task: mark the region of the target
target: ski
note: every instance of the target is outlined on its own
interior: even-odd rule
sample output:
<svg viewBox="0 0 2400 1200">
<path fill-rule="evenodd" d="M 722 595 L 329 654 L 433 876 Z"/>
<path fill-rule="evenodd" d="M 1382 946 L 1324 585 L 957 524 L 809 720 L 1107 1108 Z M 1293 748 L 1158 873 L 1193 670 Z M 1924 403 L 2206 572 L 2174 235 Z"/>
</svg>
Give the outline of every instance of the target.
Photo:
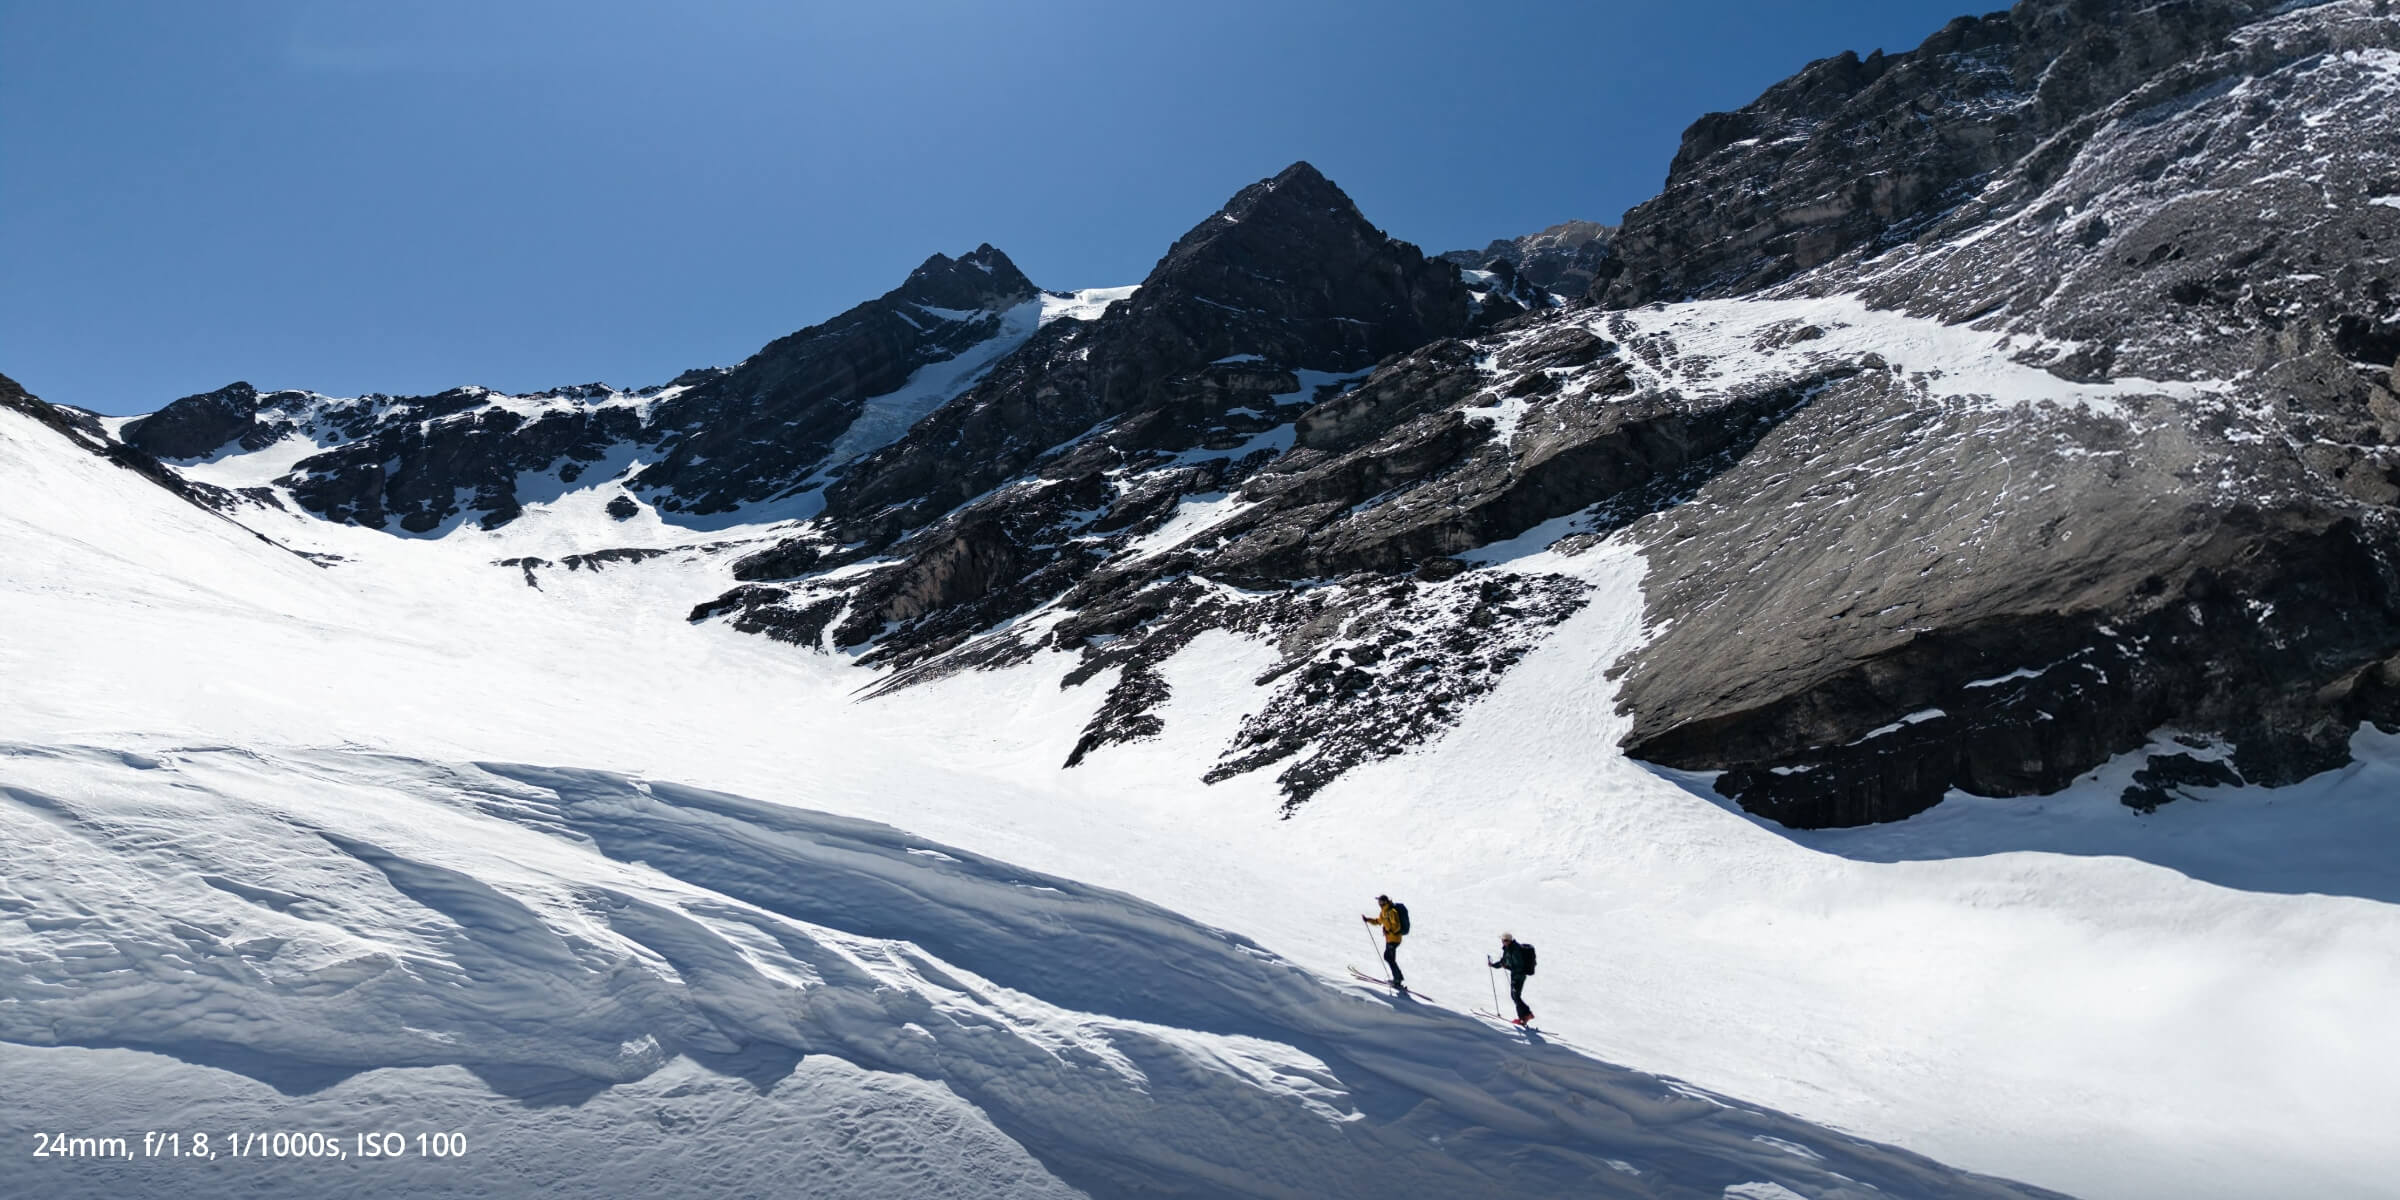
<svg viewBox="0 0 2400 1200">
<path fill-rule="evenodd" d="M 1530 1022 L 1520 1023 L 1512 1019 L 1486 1010 L 1476 1009 L 1472 1011 L 1474 1015 L 1503 1023 L 1516 1028 L 1530 1028 Z"/>
<path fill-rule="evenodd" d="M 1411 988 L 1391 983 L 1387 978 L 1368 974 L 1354 967 L 1346 967 L 1351 974 L 1362 981 L 1372 983 L 1389 988 L 1418 1000 L 1431 1002 L 1429 998 Z"/>
</svg>

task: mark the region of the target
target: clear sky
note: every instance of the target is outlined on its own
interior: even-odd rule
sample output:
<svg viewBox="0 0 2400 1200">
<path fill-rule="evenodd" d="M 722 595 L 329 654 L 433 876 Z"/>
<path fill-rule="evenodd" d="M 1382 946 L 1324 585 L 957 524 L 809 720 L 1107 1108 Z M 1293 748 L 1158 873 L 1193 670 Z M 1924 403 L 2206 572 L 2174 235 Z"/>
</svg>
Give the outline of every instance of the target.
<svg viewBox="0 0 2400 1200">
<path fill-rule="evenodd" d="M 736 362 L 771 339 L 889 289 L 929 253 L 997 244 L 1043 287 L 1135 283 L 1175 237 L 1244 185 L 1301 158 L 1317 164 L 1387 230 L 1436 252 L 1577 218 L 1610 221 L 1657 190 L 1682 129 L 1703 111 L 1737 107 L 1814 57 L 1912 46 L 1971 3 L 1955 0 L 1585 2 L 1216 2 L 620 0 L 161 0 L 155 3 L 0 0 L 0 369 L 45 398 L 111 412 L 139 411 L 235 380 L 343 394 L 427 392 L 470 382 L 516 391 L 595 380 L 638 387 L 697 365 Z"/>
</svg>

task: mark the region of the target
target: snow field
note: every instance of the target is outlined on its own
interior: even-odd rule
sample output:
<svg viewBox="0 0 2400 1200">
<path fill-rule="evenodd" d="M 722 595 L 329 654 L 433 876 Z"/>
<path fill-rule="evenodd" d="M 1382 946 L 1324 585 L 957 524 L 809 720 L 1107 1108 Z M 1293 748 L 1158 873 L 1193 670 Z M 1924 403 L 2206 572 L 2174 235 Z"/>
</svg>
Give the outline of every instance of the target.
<svg viewBox="0 0 2400 1200">
<path fill-rule="evenodd" d="M 261 512 L 262 530 L 351 560 L 321 570 L 98 461 L 62 457 L 27 420 L 0 413 L 0 629 L 45 631 L 0 639 L 0 736 L 26 745 L 358 747 L 426 762 L 541 761 L 668 779 L 892 823 L 1041 871 L 1136 894 L 1330 977 L 1369 954 L 1356 918 L 1382 890 L 1410 903 L 1418 929 L 1403 952 L 1413 982 L 1458 1009 L 1490 1002 L 1483 962 L 1503 928 L 1542 947 L 1544 968 L 1527 992 L 1545 1030 L 1596 1053 L 1952 1162 L 2090 1196 L 2391 1196 L 2397 1160 L 2382 1113 L 2400 1110 L 2396 1047 L 2380 1003 L 2400 982 L 2394 874 L 2374 849 L 2389 844 L 2394 757 L 2296 789 L 2136 815 L 2115 804 L 2111 767 L 2078 792 L 2045 801 L 1953 801 L 1902 826 L 1811 835 L 1768 828 L 1614 754 L 1620 727 L 1601 671 L 1639 631 L 1639 557 L 1615 545 L 1569 561 L 1517 547 L 1511 566 L 1582 573 L 1601 593 L 1435 748 L 1360 769 L 1281 822 L 1270 782 L 1249 777 L 1205 788 L 1195 778 L 1247 712 L 1272 649 L 1227 636 L 1206 637 L 1169 664 L 1168 734 L 1058 769 L 1108 679 L 1060 690 L 1056 663 L 964 677 L 855 705 L 856 672 L 682 614 L 723 587 L 723 550 L 692 550 L 600 572 L 543 571 L 540 591 L 490 562 L 531 536 L 619 546 L 643 534 L 580 513 L 422 542 Z"/>
<path fill-rule="evenodd" d="M 2038 348 L 2058 357 L 2074 348 L 2019 335 L 1996 334 L 1868 307 L 1854 296 L 1839 295 L 1817 298 L 1696 301 L 1609 313 L 1596 319 L 1594 332 L 1608 334 L 1612 322 L 1623 322 L 1633 335 L 1661 352 L 1662 362 L 1652 365 L 1638 355 L 1636 377 L 1661 388 L 1714 392 L 1800 378 L 1821 364 L 1852 361 L 1876 353 L 1929 398 L 1952 403 L 2073 407 L 2101 415 L 2124 416 L 2128 399 L 2156 395 L 2195 396 L 2223 390 L 2218 382 L 2160 381 L 2126 376 L 2103 383 L 2076 383 L 2018 360 Z M 1778 347 L 1774 343 L 1810 327 L 1819 332 Z"/>
<path fill-rule="evenodd" d="M 423 1122 L 464 1109 L 493 1157 L 562 1123 L 581 1140 L 606 1135 L 593 1116 L 524 1122 L 474 1106 L 444 1068 L 463 1065 L 492 1090 L 537 1108 L 572 1107 L 628 1083 L 599 1113 L 698 1094 L 655 1123 L 750 1162 L 746 1147 L 724 1141 L 774 1107 L 790 1122 L 868 1126 L 856 1141 L 831 1141 L 832 1177 L 891 1168 L 962 1194 L 1039 1193 L 1043 1170 L 1097 1195 L 1186 1188 L 1232 1195 L 1572 1195 L 1613 1170 L 1641 1179 L 1640 1196 L 1707 1197 L 1760 1181 L 1823 1197 L 1859 1196 L 1855 1182 L 1917 1195 L 2028 1195 L 1541 1043 L 1450 1012 L 1334 988 L 1250 943 L 1141 902 L 864 822 L 600 772 L 438 764 L 347 750 L 270 755 L 248 748 L 1 747 L 0 840 L 11 847 L 0 955 L 0 1045 L 41 1073 L 157 1064 L 24 1047 L 122 1046 L 243 1075 L 304 1099 L 278 1108 L 243 1084 L 168 1071 L 167 1090 L 289 1130 L 295 1119 Z M 314 1165 L 333 1184 L 425 1179 L 432 1193 L 461 1188 L 456 1165 L 420 1159 L 400 1166 Z M 596 1177 L 550 1148 L 526 1144 L 526 1164 L 580 1190 Z M 46 1095 L 28 1092 L 0 1109 L 18 1130 L 60 1123 Z M 105 1194 L 114 1185 L 51 1167 L 70 1194 Z M 85 1097 L 75 1106 L 105 1129 L 127 1128 Z M 709 1194 L 705 1179 L 664 1182 L 668 1194 Z M 698 1087 L 679 1059 L 728 1078 Z M 962 1188 L 987 1173 L 1005 1187 Z"/>
<path fill-rule="evenodd" d="M 462 1067 L 372 1070 L 296 1096 L 234 1072 L 197 1069 L 176 1059 L 129 1050 L 37 1049 L 0 1042 L 0 1069 L 17 1089 L 45 1098 L 41 1118 L 57 1130 L 168 1131 L 209 1134 L 220 1157 L 204 1162 L 162 1157 L 122 1161 L 52 1158 L 11 1160 L 9 1183 L 24 1194 L 75 1200 L 155 1195 L 293 1195 L 336 1200 L 397 1195 L 430 1198 L 599 1194 L 680 1198 L 762 1195 L 801 1179 L 817 1194 L 876 1200 L 1062 1200 L 1084 1194 L 1060 1182 L 946 1088 L 906 1077 L 865 1071 L 830 1055 L 804 1058 L 770 1088 L 679 1059 L 651 1076 L 582 1096 L 573 1087 L 508 1094 Z M 411 1156 L 400 1160 L 229 1157 L 229 1133 L 320 1133 L 355 1153 L 359 1133 L 402 1133 Z M 419 1133 L 464 1133 L 465 1156 L 444 1160 L 414 1155 Z"/>
</svg>

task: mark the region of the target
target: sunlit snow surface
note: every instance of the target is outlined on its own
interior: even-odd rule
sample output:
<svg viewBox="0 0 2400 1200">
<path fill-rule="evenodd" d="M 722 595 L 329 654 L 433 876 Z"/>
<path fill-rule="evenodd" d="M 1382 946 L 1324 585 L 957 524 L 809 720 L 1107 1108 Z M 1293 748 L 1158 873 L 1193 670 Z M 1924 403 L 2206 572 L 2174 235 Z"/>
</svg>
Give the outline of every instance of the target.
<svg viewBox="0 0 2400 1200">
<path fill-rule="evenodd" d="M 867 400 L 863 412 L 833 444 L 826 456 L 830 465 L 848 463 L 896 440 L 917 422 L 970 387 L 1000 359 L 1023 345 L 1039 327 L 1058 319 L 1095 320 L 1114 302 L 1130 296 L 1138 287 L 1085 289 L 1063 294 L 1044 293 L 1003 313 L 995 336 L 950 358 L 919 369 L 899 390 Z"/>
<path fill-rule="evenodd" d="M 476 1146 L 468 1162 L 213 1165 L 199 1191 L 307 1181 L 311 1194 L 402 1185 L 463 1194 L 543 1194 L 543 1181 L 600 1182 L 577 1159 L 615 1127 L 671 1163 L 723 1156 L 831 1195 L 1060 1194 L 1057 1178 L 1103 1196 L 1164 1188 L 1241 1195 L 1576 1195 L 1619 1160 L 1645 1196 L 1715 1196 L 1730 1186 L 1776 1180 L 1816 1197 L 1865 1180 L 1897 1194 L 2013 1195 L 1922 1162 L 1508 1033 L 1461 1013 L 1333 988 L 1251 944 L 1134 900 L 852 820 L 603 773 L 499 765 L 445 766 L 345 750 L 272 755 L 250 750 L 1 747 L 0 837 L 12 848 L 0 945 L 0 1062 L 77 1081 L 67 1116 L 48 1090 L 18 1093 L 8 1118 L 36 1127 L 213 1129 L 464 1131 Z M 121 1182 L 181 1185 L 196 1163 L 122 1163 L 101 1174 L 74 1160 L 34 1165 L 43 1195 L 113 1195 Z M 715 1195 L 719 1182 L 661 1170 L 624 1148 L 647 1193 Z M 171 1070 L 143 1055 L 22 1050 L 23 1046 L 125 1046 L 239 1076 Z M 160 1088 L 189 1107 L 158 1112 Z"/>
<path fill-rule="evenodd" d="M 763 531 L 740 527 L 700 540 L 647 514 L 619 525 L 576 492 L 505 528 L 413 541 L 259 508 L 243 517 L 274 539 L 344 560 L 321 568 L 0 412 L 0 735 L 8 837 L 0 842 L 0 1020 L 7 1127 L 109 1133 L 189 1114 L 334 1129 L 459 1127 L 518 1149 L 530 1174 L 491 1176 L 496 1194 L 622 1168 L 630 1194 L 823 1174 L 828 1194 L 936 1194 L 973 1161 L 978 1194 L 1111 1187 L 1109 1171 L 1170 1169 L 1094 1155 L 1084 1129 L 1124 1129 L 1183 1087 L 1237 1089 L 1227 1116 L 1154 1146 L 1198 1193 L 1232 1148 L 1350 1163 L 1431 1121 L 1392 1161 L 1531 1172 L 1574 1161 L 1586 1188 L 1641 1196 L 1670 1164 L 1739 1159 L 1708 1131 L 1755 1120 L 1757 1177 L 1717 1181 L 1742 1196 L 1842 1194 L 1818 1170 L 1837 1170 L 1901 1196 L 1957 1194 L 1845 1166 L 1843 1139 L 1767 1116 L 1610 1118 L 1642 1084 L 1570 1048 L 1961 1166 L 2090 1196 L 2389 1196 L 2400 1169 L 2386 1114 L 2400 1110 L 2392 749 L 2364 737 L 2372 763 L 2283 792 L 2230 794 L 2140 817 L 2114 802 L 2126 765 L 2049 801 L 1953 801 L 1897 827 L 1803 836 L 1766 826 L 1621 757 L 1608 665 L 1641 635 L 1640 557 L 1619 543 L 1564 559 L 1533 534 L 1487 557 L 1591 581 L 1596 597 L 1434 747 L 1356 770 L 1283 822 L 1271 780 L 1196 781 L 1254 706 L 1274 648 L 1211 634 L 1167 664 L 1166 736 L 1060 765 L 1108 682 L 1061 690 L 1056 663 L 964 676 L 857 704 L 857 670 L 686 616 Z M 665 782 L 748 796 L 807 825 L 823 810 L 907 828 L 825 878 L 807 838 L 761 835 L 755 815 L 681 815 L 614 847 L 590 822 L 694 796 Z M 1346 982 L 1374 949 L 1356 916 L 1380 890 L 1409 901 L 1417 924 L 1404 959 L 1439 1011 L 1400 1011 Z M 1502 928 L 1542 947 L 1529 997 L 1555 1042 L 1527 1050 L 1456 1013 L 1491 1001 L 1484 961 Z M 1665 309 L 1636 316 L 1689 346 L 1813 314 Z M 631 544 L 672 550 L 641 564 L 525 576 L 496 557 Z M 2011 374 L 1912 324 L 1902 367 Z M 219 1053 L 216 1029 L 267 1039 L 260 1055 L 340 1048 L 329 1073 Z M 871 897 L 895 877 L 949 893 L 905 921 Z M 267 1177 L 307 1195 L 373 1181 L 301 1167 Z M 1214 1013 L 1109 1002 L 1106 985 L 1218 1004 Z M 599 770 L 577 791 L 477 761 Z M 460 1068 L 468 1042 L 512 1047 L 525 1071 Z M 30 1194 L 123 1175 L 53 1163 Z M 1070 1077 L 1079 1117 L 1061 1123 L 1038 1081 Z M 1045 922 L 1080 938 L 1098 910 L 1117 941 L 1041 941 Z M 1361 1099 L 1398 1090 L 1432 1105 L 1394 1115 Z M 1690 388 L 1708 378 L 1697 360 L 1666 360 Z M 1523 1133 L 1527 1104 L 1563 1132 Z M 788 1078 L 775 1054 L 807 1045 Z"/>
<path fill-rule="evenodd" d="M 2120 416 L 2124 398 L 2153 395 L 2200 396 L 2225 390 L 2214 382 L 2162 381 L 2125 377 L 2101 383 L 2077 383 L 2019 360 L 2035 351 L 2052 358 L 2069 348 L 2019 335 L 1998 334 L 1867 307 L 1851 296 L 1821 298 L 1715 300 L 1655 306 L 1593 318 L 1596 329 L 1642 340 L 1658 359 L 1636 358 L 1636 375 L 1664 387 L 1709 392 L 1796 380 L 1818 364 L 1853 361 L 1867 354 L 1878 354 L 1927 399 L 2006 405 L 2052 405 Z"/>
</svg>

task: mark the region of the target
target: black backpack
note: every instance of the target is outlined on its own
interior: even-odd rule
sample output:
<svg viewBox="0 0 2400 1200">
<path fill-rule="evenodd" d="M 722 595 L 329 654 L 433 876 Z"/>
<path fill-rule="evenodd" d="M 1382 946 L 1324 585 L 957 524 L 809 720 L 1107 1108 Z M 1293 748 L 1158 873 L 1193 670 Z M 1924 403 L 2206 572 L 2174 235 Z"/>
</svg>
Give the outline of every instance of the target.
<svg viewBox="0 0 2400 1200">
<path fill-rule="evenodd" d="M 1398 931 L 1403 937 L 1410 933 L 1411 925 L 1408 910 L 1405 904 L 1395 902 L 1391 905 L 1398 918 Z"/>
<path fill-rule="evenodd" d="M 1518 942 L 1517 947 L 1524 974 L 1529 977 L 1535 974 L 1536 962 L 1536 955 L 1535 948 L 1530 943 Z"/>
</svg>

